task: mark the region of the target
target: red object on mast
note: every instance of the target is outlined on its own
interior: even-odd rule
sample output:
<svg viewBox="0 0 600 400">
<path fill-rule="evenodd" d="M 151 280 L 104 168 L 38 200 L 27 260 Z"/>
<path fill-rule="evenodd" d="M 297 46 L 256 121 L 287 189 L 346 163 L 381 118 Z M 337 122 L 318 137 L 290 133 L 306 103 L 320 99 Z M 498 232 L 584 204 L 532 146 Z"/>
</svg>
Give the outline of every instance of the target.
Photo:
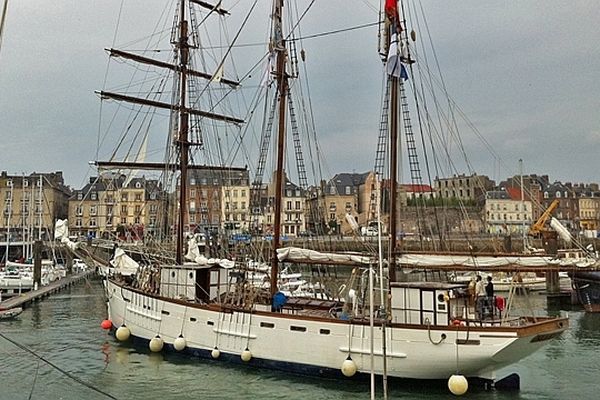
<svg viewBox="0 0 600 400">
<path fill-rule="evenodd" d="M 397 0 L 386 0 L 385 3 L 385 8 L 384 6 L 385 13 L 390 20 L 393 21 L 397 20 L 398 14 L 398 9 Z"/>
</svg>

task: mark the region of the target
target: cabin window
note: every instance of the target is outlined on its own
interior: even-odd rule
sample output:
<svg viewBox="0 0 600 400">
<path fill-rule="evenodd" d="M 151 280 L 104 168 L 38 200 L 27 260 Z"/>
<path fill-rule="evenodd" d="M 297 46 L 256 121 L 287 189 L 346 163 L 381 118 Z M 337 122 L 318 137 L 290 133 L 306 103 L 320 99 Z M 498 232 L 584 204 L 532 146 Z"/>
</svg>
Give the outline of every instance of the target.
<svg viewBox="0 0 600 400">
<path fill-rule="evenodd" d="M 276 326 L 272 323 L 265 322 L 261 322 L 260 325 L 260 327 L 267 328 L 273 328 Z"/>
<path fill-rule="evenodd" d="M 294 326 L 290 326 L 290 330 L 293 331 L 302 332 L 306 332 L 306 327 Z"/>
<path fill-rule="evenodd" d="M 175 271 L 172 271 L 171 273 L 171 277 L 174 278 L 175 278 L 176 274 Z"/>
<path fill-rule="evenodd" d="M 163 310 L 162 309 L 161 314 L 166 315 L 170 315 L 170 312 L 165 310 Z"/>
<path fill-rule="evenodd" d="M 197 319 L 194 317 L 190 317 L 190 321 L 193 322 L 197 322 Z"/>
<path fill-rule="evenodd" d="M 324 335 L 328 335 L 330 334 L 330 330 L 328 329 L 321 329 L 320 328 L 319 333 Z"/>
<path fill-rule="evenodd" d="M 214 322 L 212 321 L 207 321 L 207 325 L 212 326 L 214 326 Z"/>
<path fill-rule="evenodd" d="M 189 274 L 189 278 L 192 279 L 193 279 L 194 275 L 193 272 L 190 272 Z"/>
</svg>

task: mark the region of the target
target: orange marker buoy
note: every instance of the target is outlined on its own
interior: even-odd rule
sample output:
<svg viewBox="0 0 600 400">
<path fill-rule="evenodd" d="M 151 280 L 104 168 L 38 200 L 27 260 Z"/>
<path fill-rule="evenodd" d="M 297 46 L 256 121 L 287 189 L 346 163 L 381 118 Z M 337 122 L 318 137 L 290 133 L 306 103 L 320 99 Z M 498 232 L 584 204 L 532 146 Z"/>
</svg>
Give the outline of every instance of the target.
<svg viewBox="0 0 600 400">
<path fill-rule="evenodd" d="M 103 320 L 101 324 L 101 328 L 107 330 L 112 328 L 112 321 L 111 321 L 107 319 L 105 320 Z"/>
</svg>

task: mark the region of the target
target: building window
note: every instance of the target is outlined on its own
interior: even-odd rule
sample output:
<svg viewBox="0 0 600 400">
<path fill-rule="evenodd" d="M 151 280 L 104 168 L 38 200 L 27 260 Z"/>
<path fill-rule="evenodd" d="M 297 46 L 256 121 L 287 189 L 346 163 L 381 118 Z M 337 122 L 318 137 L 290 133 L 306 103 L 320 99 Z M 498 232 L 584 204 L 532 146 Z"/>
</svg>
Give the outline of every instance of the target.
<svg viewBox="0 0 600 400">
<path fill-rule="evenodd" d="M 122 193 L 121 199 L 123 202 L 127 202 L 128 200 L 128 193 Z"/>
<path fill-rule="evenodd" d="M 90 199 L 95 201 L 96 199 L 97 201 L 97 194 L 96 192 L 92 192 L 90 196 Z"/>
<path fill-rule="evenodd" d="M 83 200 L 83 195 L 82 193 L 78 193 L 77 196 L 77 200 Z"/>
</svg>

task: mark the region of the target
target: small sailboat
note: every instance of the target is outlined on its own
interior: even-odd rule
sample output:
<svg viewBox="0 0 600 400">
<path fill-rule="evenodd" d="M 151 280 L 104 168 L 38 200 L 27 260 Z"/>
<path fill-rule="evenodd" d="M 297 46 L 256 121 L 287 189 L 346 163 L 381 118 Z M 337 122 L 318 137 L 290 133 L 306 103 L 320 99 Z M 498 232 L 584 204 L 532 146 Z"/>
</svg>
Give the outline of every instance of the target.
<svg viewBox="0 0 600 400">
<path fill-rule="evenodd" d="M 188 243 L 188 259 L 184 258 L 185 232 L 188 225 L 188 173 L 199 166 L 192 164 L 191 147 L 203 145 L 190 139 L 192 115 L 224 125 L 245 123 L 242 119 L 215 112 L 195 109 L 198 103 L 188 101 L 190 92 L 207 95 L 219 92 L 213 86 L 231 86 L 221 91 L 228 95 L 236 83 L 223 77 L 224 61 L 219 61 L 215 74 L 198 71 L 189 64 L 192 51 L 201 50 L 202 41 L 197 40 L 197 31 L 208 18 L 223 18 L 228 13 L 219 3 L 215 5 L 196 0 L 179 0 L 172 28 L 173 62 L 154 61 L 146 57 L 111 49 L 112 56 L 170 71 L 175 75 L 172 103 L 102 91 L 102 98 L 170 111 L 169 145 L 174 144 L 176 162 L 139 165 L 129 161 L 96 162 L 102 168 L 156 168 L 177 174 L 176 219 L 172 225 L 176 233 L 175 262 L 157 265 L 153 260 L 142 266 L 121 253 L 118 265 L 113 261 L 116 273 L 105 280 L 109 317 L 116 328 L 115 339 L 124 341 L 132 339 L 148 344 L 151 351 L 180 351 L 224 363 L 234 363 L 348 380 L 362 374 L 408 379 L 454 381 L 457 371 L 473 382 L 482 381 L 492 384 L 497 380 L 496 372 L 531 354 L 568 328 L 568 319 L 563 317 L 492 317 L 485 319 L 473 317 L 466 284 L 435 282 L 400 282 L 395 274 L 402 261 L 394 239 L 387 259 L 377 252 L 332 252 L 282 246 L 284 204 L 286 127 L 293 59 L 284 29 L 284 0 L 275 0 L 271 12 L 272 32 L 268 55 L 267 79 L 275 89 L 273 117 L 265 125 L 276 125 L 278 142 L 275 164 L 272 233 L 268 292 L 257 290 L 256 285 L 237 284 L 232 273 L 237 260 L 203 256 L 189 250 L 195 247 L 192 237 Z M 388 50 L 386 77 L 392 111 L 389 128 L 391 154 L 390 171 L 390 237 L 396 238 L 397 149 L 401 118 L 396 111 L 411 60 L 406 48 L 408 39 L 400 6 L 394 1 L 386 1 L 387 22 L 385 32 Z M 342 300 L 320 300 L 312 298 L 289 297 L 282 293 L 280 269 L 287 264 L 322 266 L 344 265 L 359 272 L 352 286 L 342 290 Z M 366 296 L 365 274 L 380 263 L 385 266 L 386 276 L 378 280 L 380 296 Z M 190 86 L 190 77 L 206 80 L 201 86 Z M 222 172 L 237 170 L 223 167 Z"/>
</svg>

